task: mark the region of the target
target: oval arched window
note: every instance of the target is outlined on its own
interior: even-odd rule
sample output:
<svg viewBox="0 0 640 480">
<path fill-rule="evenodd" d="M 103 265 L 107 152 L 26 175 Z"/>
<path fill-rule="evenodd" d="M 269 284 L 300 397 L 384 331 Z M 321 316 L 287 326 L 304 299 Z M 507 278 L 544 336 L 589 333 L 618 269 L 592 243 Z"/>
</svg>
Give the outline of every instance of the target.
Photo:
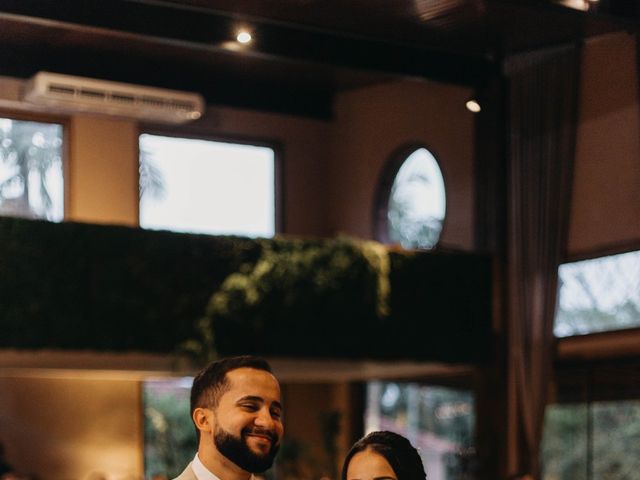
<svg viewBox="0 0 640 480">
<path fill-rule="evenodd" d="M 382 180 L 379 196 L 377 233 L 381 242 L 398 243 L 405 248 L 433 248 L 439 241 L 445 216 L 446 204 L 444 180 L 436 159 L 426 148 L 416 148 L 407 156 L 395 157 Z"/>
</svg>

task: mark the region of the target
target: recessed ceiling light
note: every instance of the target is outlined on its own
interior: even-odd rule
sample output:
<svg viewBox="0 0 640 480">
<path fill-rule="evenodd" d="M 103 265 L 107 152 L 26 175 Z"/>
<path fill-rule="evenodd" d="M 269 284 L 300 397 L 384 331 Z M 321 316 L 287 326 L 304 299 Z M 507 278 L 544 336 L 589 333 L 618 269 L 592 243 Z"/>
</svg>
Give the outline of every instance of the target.
<svg viewBox="0 0 640 480">
<path fill-rule="evenodd" d="M 252 36 L 250 32 L 246 30 L 239 30 L 236 36 L 236 40 L 240 43 L 245 45 L 251 42 L 252 40 Z"/>
<path fill-rule="evenodd" d="M 476 100 L 472 99 L 466 102 L 466 107 L 470 112 L 477 113 L 481 111 L 481 106 Z"/>
<path fill-rule="evenodd" d="M 588 0 L 557 0 L 556 4 L 558 3 L 563 6 L 577 10 L 584 11 L 588 11 L 591 2 Z"/>
</svg>

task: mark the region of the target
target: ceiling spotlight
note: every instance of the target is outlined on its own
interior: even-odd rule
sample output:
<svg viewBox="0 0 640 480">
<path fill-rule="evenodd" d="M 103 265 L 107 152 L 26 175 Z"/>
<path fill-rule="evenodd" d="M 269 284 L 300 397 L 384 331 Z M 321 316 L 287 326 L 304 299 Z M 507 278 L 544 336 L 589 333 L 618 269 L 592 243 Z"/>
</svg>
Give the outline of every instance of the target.
<svg viewBox="0 0 640 480">
<path fill-rule="evenodd" d="M 466 107 L 470 112 L 477 113 L 481 111 L 481 106 L 476 100 L 472 99 L 466 102 Z"/>
<path fill-rule="evenodd" d="M 584 11 L 588 11 L 590 7 L 590 3 L 593 3 L 588 0 L 557 0 L 556 4 L 557 3 L 563 6 L 577 10 Z"/>
<path fill-rule="evenodd" d="M 246 30 L 241 30 L 237 33 L 236 38 L 237 42 L 238 42 L 245 45 L 251 42 L 252 40 L 252 36 L 250 32 Z"/>
</svg>

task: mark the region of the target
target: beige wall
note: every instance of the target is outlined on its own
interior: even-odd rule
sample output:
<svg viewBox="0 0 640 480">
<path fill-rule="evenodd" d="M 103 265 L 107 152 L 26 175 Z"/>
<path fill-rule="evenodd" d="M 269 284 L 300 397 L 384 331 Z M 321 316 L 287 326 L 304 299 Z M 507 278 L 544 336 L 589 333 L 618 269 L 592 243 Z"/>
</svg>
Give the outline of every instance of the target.
<svg viewBox="0 0 640 480">
<path fill-rule="evenodd" d="M 55 480 L 86 479 L 91 475 L 101 474 L 108 480 L 130 480 L 142 478 L 142 432 L 138 383 L 133 381 L 96 380 L 61 378 L 28 378 L 0 377 L 0 439 L 5 445 L 8 461 L 21 472 L 31 474 L 42 480 Z"/>
<path fill-rule="evenodd" d="M 575 172 L 571 213 L 569 253 L 587 252 L 623 243 L 640 240 L 640 114 L 638 100 L 638 84 L 634 36 L 622 33 L 595 38 L 586 43 L 583 58 Z"/>
<path fill-rule="evenodd" d="M 302 478 L 317 478 L 318 472 L 325 476 L 330 476 L 329 461 L 324 446 L 322 423 L 322 416 L 333 410 L 332 399 L 332 384 L 308 384 L 300 383 L 285 385 L 283 389 L 283 399 L 285 411 L 285 419 L 286 439 L 290 442 L 295 442 L 301 446 L 300 470 L 297 474 Z"/>
<path fill-rule="evenodd" d="M 276 147 L 280 160 L 282 232 L 296 235 L 323 236 L 344 233 L 365 238 L 372 238 L 372 215 L 375 192 L 382 168 L 396 149 L 407 144 L 425 145 L 437 157 L 445 179 L 447 211 L 442 238 L 443 245 L 471 249 L 473 234 L 473 117 L 463 106 L 472 93 L 469 89 L 428 82 L 404 81 L 356 90 L 338 96 L 335 103 L 336 117 L 334 121 L 323 121 L 284 115 L 210 106 L 201 120 L 182 127 L 149 127 L 152 131 L 272 144 Z M 68 135 L 66 218 L 75 221 L 119 224 L 135 226 L 138 222 L 138 135 L 141 130 L 136 121 L 83 115 L 70 117 Z"/>
<path fill-rule="evenodd" d="M 325 206 L 323 199 L 325 188 L 327 145 L 330 125 L 326 122 L 281 115 L 222 108 L 210 108 L 201 120 L 185 127 L 156 127 L 165 132 L 184 132 L 188 134 L 270 143 L 276 147 L 281 163 L 283 231 L 291 234 L 321 236 L 326 234 Z M 71 117 L 69 132 L 70 145 L 67 166 L 67 219 L 81 222 L 120 224 L 134 226 L 138 225 L 138 141 L 139 127 L 137 122 L 94 116 Z"/>
<path fill-rule="evenodd" d="M 128 120 L 117 120 L 104 117 L 86 116 L 77 116 L 71 118 L 69 130 L 69 157 L 67 161 L 67 196 L 66 219 L 84 222 L 118 224 L 133 226 L 138 225 L 138 128 L 136 122 Z"/>
<path fill-rule="evenodd" d="M 464 108 L 472 93 L 470 89 L 423 81 L 404 81 L 365 88 L 340 95 L 336 102 L 336 119 L 333 126 L 333 151 L 327 162 L 329 166 L 328 194 L 326 199 L 329 210 L 329 224 L 331 232 L 348 234 L 372 239 L 373 227 L 373 214 L 376 189 L 384 165 L 398 148 L 410 144 L 419 144 L 427 147 L 437 159 L 445 180 L 447 211 L 441 239 L 442 245 L 468 249 L 472 247 L 473 235 L 473 115 Z"/>
</svg>

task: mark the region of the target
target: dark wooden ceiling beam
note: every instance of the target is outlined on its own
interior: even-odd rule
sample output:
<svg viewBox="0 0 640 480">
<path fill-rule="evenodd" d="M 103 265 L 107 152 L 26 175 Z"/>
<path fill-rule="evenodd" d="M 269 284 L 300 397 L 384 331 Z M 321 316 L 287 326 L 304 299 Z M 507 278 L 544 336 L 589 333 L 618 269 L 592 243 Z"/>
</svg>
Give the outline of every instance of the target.
<svg viewBox="0 0 640 480">
<path fill-rule="evenodd" d="M 291 25 L 262 21 L 252 24 L 256 39 L 252 46 L 239 54 L 295 62 L 304 62 L 355 69 L 362 69 L 405 76 L 423 77 L 455 84 L 474 85 L 497 73 L 497 67 L 491 60 L 475 56 L 439 51 L 408 44 L 402 44 Z M 241 21 L 230 14 L 217 12 L 173 7 L 168 5 L 121 0 L 99 1 L 77 0 L 61 0 L 54 2 L 43 2 L 36 0 L 3 0 L 0 5 L 0 14 L 17 16 L 26 22 L 40 22 L 45 21 L 63 23 L 69 27 L 80 26 L 133 34 L 163 42 L 167 42 L 215 52 L 224 52 L 226 43 L 234 39 L 234 30 Z"/>
<path fill-rule="evenodd" d="M 593 23 L 599 22 L 603 24 L 601 27 L 611 29 L 617 27 L 638 30 L 640 17 L 640 3 L 633 0 L 593 0 L 584 2 L 580 7 L 567 5 L 566 0 L 486 0 L 491 3 L 495 3 L 504 2 L 542 12 L 560 14 L 567 16 L 572 16 Z"/>
</svg>

